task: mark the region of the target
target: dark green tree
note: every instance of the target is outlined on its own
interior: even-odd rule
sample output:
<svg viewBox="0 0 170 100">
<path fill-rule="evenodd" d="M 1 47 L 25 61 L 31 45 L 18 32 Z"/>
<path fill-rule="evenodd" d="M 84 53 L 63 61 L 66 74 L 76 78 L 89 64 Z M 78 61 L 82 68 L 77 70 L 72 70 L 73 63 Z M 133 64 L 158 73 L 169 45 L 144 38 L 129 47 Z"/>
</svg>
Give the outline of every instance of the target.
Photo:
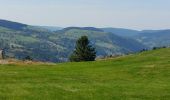
<svg viewBox="0 0 170 100">
<path fill-rule="evenodd" d="M 27 56 L 23 59 L 26 60 L 32 61 L 33 59 L 29 56 Z"/>
<path fill-rule="evenodd" d="M 77 40 L 75 49 L 71 55 L 69 59 L 70 59 L 70 61 L 74 62 L 89 61 L 94 61 L 96 57 L 96 52 L 94 47 L 92 47 L 92 44 L 91 46 L 87 36 L 82 36 L 81 38 Z"/>
<path fill-rule="evenodd" d="M 5 50 L 2 50 L 2 59 L 5 59 Z"/>
</svg>

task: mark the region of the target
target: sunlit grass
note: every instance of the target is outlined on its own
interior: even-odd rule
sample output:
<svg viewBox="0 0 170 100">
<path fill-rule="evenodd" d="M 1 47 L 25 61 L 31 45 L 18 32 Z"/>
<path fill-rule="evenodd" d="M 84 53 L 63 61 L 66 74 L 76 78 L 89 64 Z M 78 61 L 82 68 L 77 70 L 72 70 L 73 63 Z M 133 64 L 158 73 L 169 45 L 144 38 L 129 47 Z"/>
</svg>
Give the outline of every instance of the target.
<svg viewBox="0 0 170 100">
<path fill-rule="evenodd" d="M 100 61 L 92 62 L 70 63 L 50 64 L 32 63 L 26 64 L 24 63 L 18 64 L 0 65 L 0 100 L 169 100 L 170 98 L 170 49 L 161 49 L 159 50 L 149 51 L 133 55 L 126 56 L 118 58 Z"/>
</svg>

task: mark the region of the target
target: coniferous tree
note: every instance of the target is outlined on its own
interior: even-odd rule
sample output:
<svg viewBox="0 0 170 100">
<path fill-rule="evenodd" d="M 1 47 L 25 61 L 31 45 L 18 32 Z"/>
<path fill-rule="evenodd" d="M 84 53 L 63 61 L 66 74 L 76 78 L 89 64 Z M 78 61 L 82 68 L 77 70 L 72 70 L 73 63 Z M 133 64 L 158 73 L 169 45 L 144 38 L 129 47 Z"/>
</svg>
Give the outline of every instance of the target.
<svg viewBox="0 0 170 100">
<path fill-rule="evenodd" d="M 94 61 L 96 57 L 96 53 L 95 48 L 90 45 L 89 43 L 90 43 L 87 36 L 82 36 L 81 38 L 77 40 L 75 49 L 73 53 L 72 53 L 70 57 L 70 61 L 76 62 L 85 61 Z"/>
<path fill-rule="evenodd" d="M 30 60 L 28 61 L 34 60 L 29 56 L 27 56 L 23 59 L 26 60 Z"/>
<path fill-rule="evenodd" d="M 5 50 L 2 50 L 2 59 L 5 59 Z"/>
</svg>

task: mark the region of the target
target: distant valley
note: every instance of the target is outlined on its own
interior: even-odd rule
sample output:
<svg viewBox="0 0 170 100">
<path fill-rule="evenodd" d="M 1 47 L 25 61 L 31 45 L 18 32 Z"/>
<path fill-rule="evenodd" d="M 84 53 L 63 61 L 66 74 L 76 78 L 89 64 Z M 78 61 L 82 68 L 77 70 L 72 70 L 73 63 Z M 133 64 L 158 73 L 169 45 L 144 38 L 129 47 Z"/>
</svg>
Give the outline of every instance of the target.
<svg viewBox="0 0 170 100">
<path fill-rule="evenodd" d="M 0 20 L 0 48 L 4 50 L 7 57 L 12 58 L 22 59 L 27 56 L 31 56 L 34 60 L 40 61 L 59 62 L 63 62 L 68 61 L 68 57 L 72 52 L 74 49 L 75 43 L 78 38 L 84 35 L 88 36 L 91 42 L 91 44 L 95 46 L 97 52 L 97 56 L 99 57 L 113 55 L 120 55 L 130 53 L 138 52 L 142 50 L 143 49 L 150 49 L 153 47 L 166 46 L 170 46 L 170 30 L 153 30 L 141 31 L 125 29 L 113 28 L 106 28 L 84 27 L 67 27 L 67 28 L 43 26 L 33 26 L 19 23 L 5 20 Z"/>
</svg>

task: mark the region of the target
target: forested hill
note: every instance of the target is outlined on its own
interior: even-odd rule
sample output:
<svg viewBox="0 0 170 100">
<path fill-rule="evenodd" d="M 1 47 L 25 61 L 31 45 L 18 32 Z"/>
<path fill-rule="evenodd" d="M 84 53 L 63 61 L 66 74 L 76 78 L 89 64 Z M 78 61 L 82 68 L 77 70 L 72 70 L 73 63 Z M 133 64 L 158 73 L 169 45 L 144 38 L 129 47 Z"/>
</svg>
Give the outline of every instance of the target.
<svg viewBox="0 0 170 100">
<path fill-rule="evenodd" d="M 134 39 L 143 44 L 146 46 L 151 49 L 151 48 L 155 47 L 170 46 L 170 29 L 158 30 L 142 30 L 140 31 L 128 29 L 118 28 L 101 28 L 102 30 L 106 32 L 110 32 L 119 36 L 126 37 Z"/>
<path fill-rule="evenodd" d="M 15 30 L 21 30 L 28 25 L 25 24 L 17 23 L 18 22 L 13 22 L 5 20 L 0 20 L 0 26 L 3 27 Z"/>
<path fill-rule="evenodd" d="M 109 32 L 106 32 L 101 29 L 90 27 L 71 27 L 65 28 L 61 30 L 55 31 L 51 31 L 47 28 L 42 27 L 38 26 L 33 26 L 4 20 L 0 20 L 0 48 L 5 50 L 5 52 L 6 56 L 12 58 L 10 57 L 21 59 L 26 58 L 24 57 L 28 56 L 32 57 L 34 60 L 45 61 L 60 62 L 67 61 L 68 57 L 73 50 L 75 45 L 75 41 L 80 37 L 84 35 L 88 36 L 91 41 L 91 44 L 95 46 L 97 52 L 97 56 L 105 56 L 110 55 L 121 54 L 137 52 L 148 47 L 134 39 L 119 36 Z"/>
</svg>

